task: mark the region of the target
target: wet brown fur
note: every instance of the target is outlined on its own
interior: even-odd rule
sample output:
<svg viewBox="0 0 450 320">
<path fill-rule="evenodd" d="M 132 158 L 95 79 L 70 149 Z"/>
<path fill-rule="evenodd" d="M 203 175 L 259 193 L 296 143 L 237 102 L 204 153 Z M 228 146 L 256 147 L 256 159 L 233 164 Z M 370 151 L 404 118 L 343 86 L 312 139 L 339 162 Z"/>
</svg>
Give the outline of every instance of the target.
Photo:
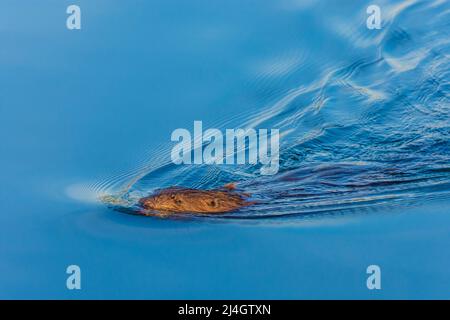
<svg viewBox="0 0 450 320">
<path fill-rule="evenodd" d="M 172 187 L 161 190 L 150 196 L 142 198 L 139 202 L 142 207 L 147 210 L 152 210 L 164 213 L 197 213 L 210 214 L 230 212 L 246 206 L 254 204 L 254 202 L 250 202 L 246 200 L 247 194 L 236 192 L 234 184 L 229 184 L 220 189 L 208 190 L 202 190 L 176 187 Z"/>
</svg>

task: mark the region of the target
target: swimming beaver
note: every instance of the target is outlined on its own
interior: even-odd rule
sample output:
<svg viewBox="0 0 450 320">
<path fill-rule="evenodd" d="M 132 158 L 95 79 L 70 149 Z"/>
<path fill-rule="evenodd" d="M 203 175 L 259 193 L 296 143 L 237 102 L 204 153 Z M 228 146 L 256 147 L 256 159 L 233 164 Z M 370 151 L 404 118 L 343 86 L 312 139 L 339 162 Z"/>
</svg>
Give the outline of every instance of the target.
<svg viewBox="0 0 450 320">
<path fill-rule="evenodd" d="M 161 190 L 152 195 L 140 199 L 139 203 L 144 209 L 158 211 L 164 213 L 202 213 L 206 214 L 217 213 L 223 213 L 233 211 L 245 206 L 251 205 L 255 203 L 246 200 L 249 196 L 248 194 L 235 192 L 235 184 L 228 184 L 219 189 L 209 190 L 202 190 L 177 187 L 172 187 Z"/>
</svg>

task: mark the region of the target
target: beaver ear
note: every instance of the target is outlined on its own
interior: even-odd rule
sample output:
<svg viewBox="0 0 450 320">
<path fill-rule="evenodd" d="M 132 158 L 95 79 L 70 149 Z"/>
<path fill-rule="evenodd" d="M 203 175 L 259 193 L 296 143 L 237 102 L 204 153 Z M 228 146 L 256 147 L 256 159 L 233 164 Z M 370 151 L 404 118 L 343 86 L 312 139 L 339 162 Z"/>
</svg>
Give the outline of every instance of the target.
<svg viewBox="0 0 450 320">
<path fill-rule="evenodd" d="M 175 199 L 175 194 L 171 194 L 170 197 L 171 199 Z"/>
<path fill-rule="evenodd" d="M 219 205 L 219 200 L 216 198 L 214 198 L 211 202 L 211 206 L 217 208 Z"/>
<path fill-rule="evenodd" d="M 227 183 L 229 184 L 225 184 L 223 187 L 224 189 L 231 190 L 235 190 L 236 188 L 236 183 Z"/>
</svg>

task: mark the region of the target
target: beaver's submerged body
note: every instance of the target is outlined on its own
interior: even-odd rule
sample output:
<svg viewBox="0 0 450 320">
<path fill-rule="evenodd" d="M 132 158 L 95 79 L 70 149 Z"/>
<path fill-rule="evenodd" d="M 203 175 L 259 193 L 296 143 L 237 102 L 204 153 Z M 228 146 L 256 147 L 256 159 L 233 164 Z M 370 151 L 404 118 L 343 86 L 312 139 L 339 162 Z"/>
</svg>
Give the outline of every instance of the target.
<svg viewBox="0 0 450 320">
<path fill-rule="evenodd" d="M 235 187 L 234 184 L 229 184 L 220 189 L 208 190 L 202 190 L 177 187 L 172 187 L 161 190 L 147 197 L 140 199 L 139 203 L 144 209 L 154 211 L 165 213 L 191 213 L 214 214 L 234 211 L 241 208 L 255 203 L 247 201 L 248 195 L 234 191 Z"/>
</svg>

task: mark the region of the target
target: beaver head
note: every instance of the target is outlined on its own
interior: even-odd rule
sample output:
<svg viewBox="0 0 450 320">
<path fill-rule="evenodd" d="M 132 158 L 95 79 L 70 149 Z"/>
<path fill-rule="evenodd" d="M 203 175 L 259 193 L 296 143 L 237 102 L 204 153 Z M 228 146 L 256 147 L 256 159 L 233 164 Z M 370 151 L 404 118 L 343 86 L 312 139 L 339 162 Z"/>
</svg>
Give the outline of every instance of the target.
<svg viewBox="0 0 450 320">
<path fill-rule="evenodd" d="M 244 197 L 238 193 L 224 190 L 201 190 L 182 188 L 177 188 L 173 187 L 167 189 L 161 190 L 150 196 L 143 198 L 139 201 L 140 205 L 145 209 L 163 212 L 182 213 L 220 213 L 232 211 L 244 206 L 251 204 L 246 201 Z"/>
</svg>

